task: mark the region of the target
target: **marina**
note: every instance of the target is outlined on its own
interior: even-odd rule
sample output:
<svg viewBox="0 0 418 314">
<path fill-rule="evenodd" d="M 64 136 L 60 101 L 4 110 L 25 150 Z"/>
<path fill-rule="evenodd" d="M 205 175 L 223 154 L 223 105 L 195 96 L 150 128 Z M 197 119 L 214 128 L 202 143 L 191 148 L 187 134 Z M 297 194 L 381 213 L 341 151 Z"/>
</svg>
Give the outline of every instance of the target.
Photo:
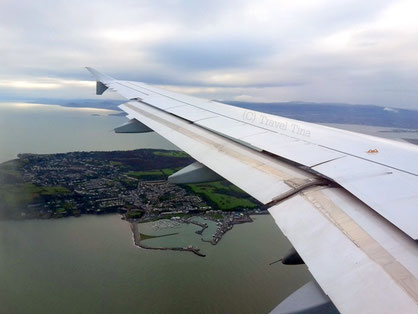
<svg viewBox="0 0 418 314">
<path fill-rule="evenodd" d="M 167 237 L 174 235 L 178 233 L 161 234 L 159 233 L 168 230 L 175 230 L 181 228 L 182 224 L 186 225 L 190 224 L 199 227 L 200 229 L 193 232 L 197 235 L 201 236 L 201 241 L 217 245 L 224 235 L 227 232 L 232 229 L 235 224 L 240 224 L 253 222 L 253 219 L 249 215 L 245 215 L 242 213 L 222 213 L 222 219 L 214 219 L 207 215 L 193 216 L 187 218 L 183 218 L 176 216 L 169 219 L 163 219 L 151 222 L 151 228 L 154 234 L 156 235 L 144 234 L 139 231 L 140 222 L 136 220 L 130 220 L 130 225 L 133 235 L 134 244 L 138 247 L 150 250 L 166 250 L 191 252 L 200 257 L 204 257 L 207 255 L 200 251 L 199 247 L 191 245 L 190 244 L 182 247 L 176 246 L 153 246 L 142 243 L 148 239 Z M 210 223 L 216 226 L 215 232 L 212 234 L 210 239 L 205 238 L 203 235 L 204 231 L 208 229 Z"/>
</svg>

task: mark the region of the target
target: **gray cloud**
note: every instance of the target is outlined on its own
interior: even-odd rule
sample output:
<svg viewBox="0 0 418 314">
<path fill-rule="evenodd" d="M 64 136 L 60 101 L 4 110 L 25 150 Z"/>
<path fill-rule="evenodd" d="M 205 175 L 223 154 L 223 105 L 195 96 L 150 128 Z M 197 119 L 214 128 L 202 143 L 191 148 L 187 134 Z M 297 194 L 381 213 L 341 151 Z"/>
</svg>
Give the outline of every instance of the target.
<svg viewBox="0 0 418 314">
<path fill-rule="evenodd" d="M 371 103 L 386 106 L 398 106 L 418 109 L 416 86 L 418 69 L 417 43 L 418 23 L 412 13 L 418 8 L 414 1 L 377 0 L 307 1 L 264 0 L 255 2 L 247 0 L 219 1 L 149 1 L 123 0 L 116 2 L 99 1 L 27 0 L 1 0 L 0 8 L 0 99 L 23 97 L 81 98 L 94 96 L 90 86 L 72 82 L 79 80 L 85 81 L 91 79 L 84 66 L 93 66 L 118 78 L 144 81 L 210 98 L 262 99 L 266 101 L 289 101 L 293 100 Z"/>
<path fill-rule="evenodd" d="M 263 57 L 271 54 L 273 49 L 268 42 L 261 41 L 256 38 L 237 38 L 232 36 L 221 38 L 203 38 L 184 40 L 175 40 L 168 42 L 164 42 L 156 46 L 152 47 L 152 54 L 156 61 L 173 67 L 180 68 L 204 70 L 213 69 L 227 69 L 253 65 Z"/>
</svg>

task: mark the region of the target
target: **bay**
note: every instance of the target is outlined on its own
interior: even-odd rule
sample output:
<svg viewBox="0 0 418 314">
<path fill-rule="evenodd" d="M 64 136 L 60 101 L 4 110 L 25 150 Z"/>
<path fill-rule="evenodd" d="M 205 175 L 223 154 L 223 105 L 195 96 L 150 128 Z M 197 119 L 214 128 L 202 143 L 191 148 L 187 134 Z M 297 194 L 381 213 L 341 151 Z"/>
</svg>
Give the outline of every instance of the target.
<svg viewBox="0 0 418 314">
<path fill-rule="evenodd" d="M 189 224 L 166 230 L 167 233 L 178 232 L 176 236 L 146 240 L 149 245 L 183 246 L 191 244 L 199 247 L 206 257 L 202 258 L 188 252 L 160 251 L 145 250 L 134 246 L 129 223 L 121 220 L 119 215 L 110 215 L 44 220 L 14 221 L 0 221 L 0 296 L 1 312 L 10 313 L 238 313 L 261 313 L 268 312 L 287 296 L 311 278 L 305 266 L 285 266 L 279 263 L 269 266 L 269 263 L 281 257 L 291 247 L 270 216 L 255 216 L 255 222 L 236 226 L 215 246 L 202 242 L 195 232 L 199 227 Z M 176 148 L 156 134 L 115 134 L 110 130 L 127 121 L 124 117 L 108 115 L 115 112 L 104 110 L 67 108 L 49 105 L 33 104 L 0 103 L 0 161 L 5 161 L 16 157 L 19 152 L 52 153 L 74 151 L 109 150 L 121 150 L 143 148 Z M 156 233 L 146 224 L 139 227 L 148 234 Z M 202 236 L 209 238 L 215 228 L 209 227 Z"/>
<path fill-rule="evenodd" d="M 156 251 L 142 249 L 133 245 L 132 234 L 128 223 L 121 220 L 119 215 L 108 215 L 54 220 L 39 220 L 11 222 L 0 222 L 0 303 L 4 312 L 11 313 L 201 313 L 264 313 L 269 311 L 296 288 L 306 282 L 310 276 L 304 266 L 285 266 L 281 264 L 267 265 L 290 247 L 270 216 L 257 216 L 253 223 L 236 226 L 215 246 L 203 242 L 198 245 L 207 256 L 202 258 L 188 252 Z M 187 242 L 197 238 L 189 224 L 177 229 L 179 242 Z"/>
</svg>

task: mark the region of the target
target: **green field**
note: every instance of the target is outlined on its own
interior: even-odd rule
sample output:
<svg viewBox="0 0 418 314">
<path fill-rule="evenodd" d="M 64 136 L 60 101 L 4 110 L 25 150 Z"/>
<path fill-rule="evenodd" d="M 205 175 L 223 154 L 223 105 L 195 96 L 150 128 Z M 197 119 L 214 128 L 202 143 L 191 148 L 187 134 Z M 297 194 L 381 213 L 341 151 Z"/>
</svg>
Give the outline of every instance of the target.
<svg viewBox="0 0 418 314">
<path fill-rule="evenodd" d="M 45 196 L 54 196 L 58 195 L 67 194 L 71 192 L 71 191 L 64 187 L 60 186 L 50 186 L 42 187 L 27 183 L 23 184 L 4 184 L 0 186 L 0 198 L 4 203 L 8 205 L 17 204 L 22 204 L 29 203 L 40 197 Z"/>
<path fill-rule="evenodd" d="M 71 191 L 64 187 L 60 186 L 48 186 L 42 187 L 27 183 L 23 183 L 20 171 L 21 161 L 17 160 L 13 160 L 8 162 L 7 162 L 0 165 L 0 217 L 15 217 L 29 204 L 40 201 L 45 197 L 51 197 L 59 195 L 71 193 Z"/>
<path fill-rule="evenodd" d="M 36 202 L 37 200 L 41 201 L 45 197 L 50 197 L 62 195 L 67 194 L 72 192 L 65 187 L 59 186 L 52 186 L 42 187 L 27 183 L 22 184 L 0 184 L 0 217 L 14 216 L 29 204 Z"/>
<path fill-rule="evenodd" d="M 12 207 L 24 205 L 32 202 L 35 197 L 31 192 L 22 185 L 4 184 L 0 186 L 0 200 L 1 204 L 5 207 Z"/>
<path fill-rule="evenodd" d="M 65 187 L 61 186 L 38 186 L 31 184 L 24 184 L 24 189 L 29 193 L 31 193 L 33 197 L 44 196 L 53 196 L 67 194 L 71 193 L 71 191 Z"/>
<path fill-rule="evenodd" d="M 23 182 L 21 176 L 21 174 L 19 170 L 21 166 L 19 160 L 12 160 L 7 162 L 0 164 L 0 184 L 6 184 L 21 183 Z"/>
<path fill-rule="evenodd" d="M 174 169 L 166 168 L 165 169 L 161 169 L 161 171 L 164 175 L 169 176 L 176 172 L 178 170 Z"/>
<path fill-rule="evenodd" d="M 165 178 L 165 176 L 161 170 L 151 170 L 147 171 L 130 171 L 126 174 L 129 176 L 138 179 L 142 180 L 163 179 Z"/>
<path fill-rule="evenodd" d="M 154 155 L 161 156 L 173 157 L 180 158 L 186 158 L 190 157 L 188 154 L 182 151 L 157 151 L 153 152 Z"/>
<path fill-rule="evenodd" d="M 16 178 L 16 179 L 21 177 L 19 176 L 21 176 L 19 171 L 12 167 L 0 167 L 0 176 L 11 176 Z"/>
<path fill-rule="evenodd" d="M 194 184 L 190 184 L 186 185 L 195 193 L 199 195 L 203 198 L 210 203 L 214 204 L 218 209 L 225 210 L 232 210 L 244 208 L 253 208 L 258 205 L 252 200 L 250 196 L 235 186 L 231 184 L 220 181 L 215 182 Z"/>
<path fill-rule="evenodd" d="M 127 175 L 134 178 L 142 180 L 151 180 L 164 179 L 177 171 L 179 169 L 164 168 L 166 169 L 161 169 L 142 171 L 128 171 Z"/>
</svg>

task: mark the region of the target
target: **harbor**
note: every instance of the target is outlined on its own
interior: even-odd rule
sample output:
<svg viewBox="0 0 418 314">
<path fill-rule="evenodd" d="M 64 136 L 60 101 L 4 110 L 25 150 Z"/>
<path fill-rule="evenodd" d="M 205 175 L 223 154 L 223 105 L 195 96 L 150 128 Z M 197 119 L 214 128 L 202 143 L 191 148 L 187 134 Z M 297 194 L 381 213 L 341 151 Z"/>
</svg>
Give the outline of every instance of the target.
<svg viewBox="0 0 418 314">
<path fill-rule="evenodd" d="M 133 235 L 133 239 L 135 246 L 145 249 L 150 250 L 161 250 L 165 251 L 169 250 L 174 251 L 180 251 L 191 252 L 196 255 L 200 257 L 205 257 L 206 255 L 200 252 L 200 249 L 191 245 L 183 247 L 176 246 L 172 247 L 150 246 L 143 243 L 144 237 L 147 239 L 154 238 L 158 238 L 170 236 L 178 234 L 179 233 L 174 233 L 154 236 L 146 235 L 139 233 L 139 224 L 135 222 L 130 222 L 130 227 L 132 231 Z M 159 221 L 158 223 L 162 224 L 166 228 L 170 228 L 180 225 L 178 224 L 171 224 L 166 221 Z"/>
<path fill-rule="evenodd" d="M 151 222 L 150 222 L 153 235 L 149 234 L 144 234 L 139 231 L 139 227 L 140 223 L 137 221 L 130 221 L 130 225 L 133 235 L 133 241 L 136 246 L 146 250 L 177 251 L 191 252 L 200 257 L 205 257 L 207 254 L 202 253 L 199 247 L 190 244 L 182 246 L 177 245 L 173 246 L 149 245 L 144 243 L 145 240 L 173 236 L 179 233 L 170 233 L 158 234 L 167 230 L 174 230 L 181 227 L 183 225 L 194 225 L 199 227 L 200 229 L 193 232 L 201 237 L 200 240 L 214 245 L 218 244 L 227 231 L 232 229 L 235 224 L 240 224 L 253 222 L 253 219 L 249 215 L 241 213 L 223 213 L 222 218 L 218 219 L 213 218 L 213 216 L 209 215 L 214 213 L 212 212 L 207 215 L 193 216 L 187 218 L 183 218 L 176 216 L 169 219 L 163 219 Z M 215 230 L 208 240 L 204 236 L 204 231 L 209 228 L 209 223 L 212 223 Z M 216 215 L 220 215 L 217 211 Z"/>
</svg>

